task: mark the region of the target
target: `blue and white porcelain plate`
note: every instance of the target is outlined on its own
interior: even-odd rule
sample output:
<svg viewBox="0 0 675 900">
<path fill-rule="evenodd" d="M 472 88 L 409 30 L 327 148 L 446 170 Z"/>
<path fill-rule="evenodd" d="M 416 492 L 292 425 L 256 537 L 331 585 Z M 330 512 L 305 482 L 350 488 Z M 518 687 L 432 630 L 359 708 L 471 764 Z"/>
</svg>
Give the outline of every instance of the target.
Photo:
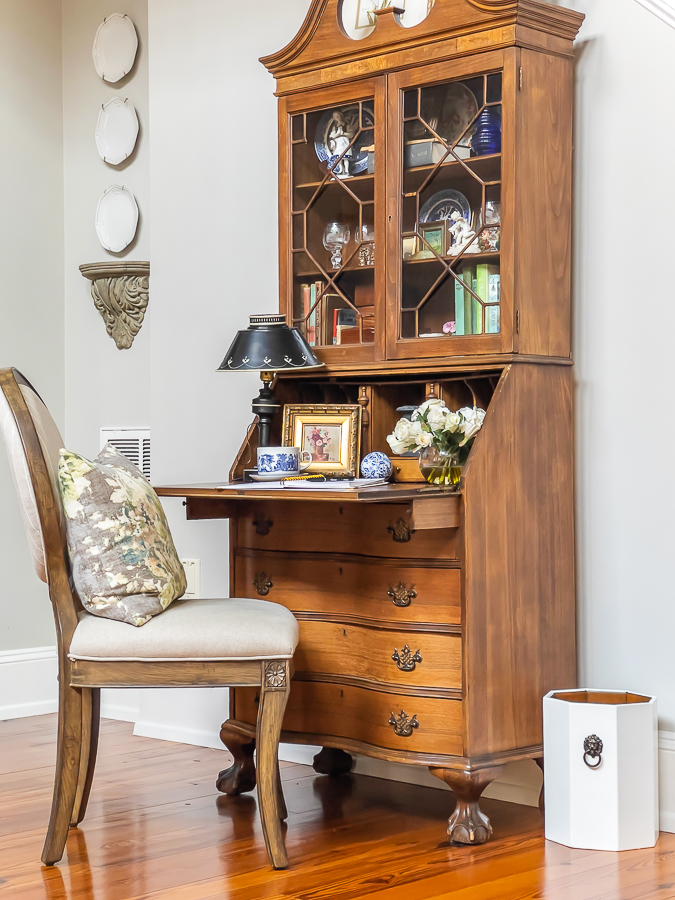
<svg viewBox="0 0 675 900">
<path fill-rule="evenodd" d="M 385 453 L 379 451 L 375 451 L 368 454 L 363 458 L 360 468 L 361 476 L 368 479 L 381 478 L 389 478 L 393 470 L 392 464 L 389 458 Z"/>
<path fill-rule="evenodd" d="M 374 140 L 374 115 L 372 107 L 363 103 L 362 122 L 359 122 L 360 107 L 358 103 L 339 107 L 335 107 L 325 111 L 318 123 L 314 139 L 315 151 L 320 162 L 326 162 L 330 168 L 335 167 L 335 174 L 342 178 L 360 174 L 367 170 L 368 162 L 368 152 L 364 148 L 372 145 Z M 353 145 L 349 148 L 340 162 L 337 161 L 361 127 L 362 128 Z"/>
<path fill-rule="evenodd" d="M 425 203 L 420 212 L 420 223 L 424 223 L 445 220 L 449 220 L 452 213 L 458 211 L 470 225 L 471 219 L 471 207 L 466 197 L 460 191 L 448 189 L 436 193 Z"/>
</svg>

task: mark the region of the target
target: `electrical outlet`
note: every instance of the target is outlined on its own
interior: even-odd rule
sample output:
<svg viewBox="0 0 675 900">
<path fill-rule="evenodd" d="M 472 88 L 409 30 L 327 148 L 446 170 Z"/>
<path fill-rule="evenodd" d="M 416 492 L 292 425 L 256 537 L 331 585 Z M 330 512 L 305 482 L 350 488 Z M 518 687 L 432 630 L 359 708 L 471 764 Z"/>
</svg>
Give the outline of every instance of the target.
<svg viewBox="0 0 675 900">
<path fill-rule="evenodd" d="M 181 558 L 181 562 L 185 570 L 187 583 L 187 588 L 184 597 L 190 599 L 199 598 L 201 595 L 201 563 L 200 559 L 188 558 Z"/>
</svg>

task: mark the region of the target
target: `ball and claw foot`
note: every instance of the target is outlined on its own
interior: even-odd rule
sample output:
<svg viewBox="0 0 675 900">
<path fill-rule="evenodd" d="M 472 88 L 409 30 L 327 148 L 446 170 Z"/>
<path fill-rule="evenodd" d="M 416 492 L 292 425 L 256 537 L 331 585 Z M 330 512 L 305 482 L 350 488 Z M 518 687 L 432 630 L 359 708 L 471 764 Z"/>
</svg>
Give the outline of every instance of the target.
<svg viewBox="0 0 675 900">
<path fill-rule="evenodd" d="M 492 827 L 489 819 L 480 809 L 477 803 L 464 803 L 458 799 L 456 808 L 448 821 L 447 833 L 451 842 L 463 844 L 481 844 L 487 842 L 492 834 Z"/>
<path fill-rule="evenodd" d="M 442 768 L 430 767 L 430 772 L 442 780 L 451 788 L 456 798 L 456 807 L 448 822 L 447 832 L 451 842 L 463 844 L 481 844 L 487 842 L 493 833 L 489 818 L 481 811 L 478 801 L 485 788 L 503 772 L 505 766 L 494 766 L 472 772 Z"/>
</svg>

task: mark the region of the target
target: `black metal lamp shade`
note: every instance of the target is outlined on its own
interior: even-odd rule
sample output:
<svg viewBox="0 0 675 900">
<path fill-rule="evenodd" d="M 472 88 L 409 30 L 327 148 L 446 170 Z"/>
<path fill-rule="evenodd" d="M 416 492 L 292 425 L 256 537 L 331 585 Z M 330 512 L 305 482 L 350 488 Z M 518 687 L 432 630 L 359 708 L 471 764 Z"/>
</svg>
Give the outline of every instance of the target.
<svg viewBox="0 0 675 900">
<path fill-rule="evenodd" d="M 287 326 L 284 315 L 250 315 L 250 326 L 246 329 L 238 332 L 218 371 L 240 371 L 244 370 L 265 371 L 278 371 L 287 369 L 310 368 L 320 367 L 324 365 L 315 355 L 310 346 L 297 329 Z"/>
<path fill-rule="evenodd" d="M 259 446 L 269 446 L 269 435 L 271 423 L 280 406 L 270 387 L 274 372 L 304 368 L 317 368 L 324 365 L 315 355 L 307 342 L 298 330 L 287 326 L 284 315 L 250 315 L 250 324 L 246 330 L 239 331 L 217 371 L 260 371 L 263 384 L 258 396 L 252 401 L 252 410 L 259 420 Z"/>
</svg>

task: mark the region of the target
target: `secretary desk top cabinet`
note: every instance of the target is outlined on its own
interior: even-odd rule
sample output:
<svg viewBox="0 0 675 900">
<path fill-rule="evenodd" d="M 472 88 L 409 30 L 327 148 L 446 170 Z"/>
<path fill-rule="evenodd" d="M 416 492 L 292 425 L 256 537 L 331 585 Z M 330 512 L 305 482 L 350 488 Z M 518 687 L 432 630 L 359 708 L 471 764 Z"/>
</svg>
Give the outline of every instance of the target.
<svg viewBox="0 0 675 900">
<path fill-rule="evenodd" d="M 223 516 L 231 519 L 231 589 L 234 596 L 257 594 L 290 607 L 300 621 L 301 634 L 282 740 L 325 747 L 315 760 L 317 771 L 336 773 L 349 767 L 348 751 L 426 767 L 453 788 L 458 800 L 448 830 L 453 841 L 479 843 L 489 838 L 491 826 L 477 804 L 482 791 L 511 760 L 542 758 L 541 700 L 548 690 L 576 685 L 573 502 L 572 376 L 570 346 L 572 44 L 583 17 L 560 7 L 524 0 L 406 0 L 403 13 L 376 0 L 314 0 L 299 34 L 284 50 L 262 61 L 276 78 L 279 101 L 280 308 L 313 346 L 326 368 L 278 377 L 276 394 L 284 403 L 361 403 L 363 411 L 361 451 L 384 450 L 401 406 L 440 396 L 451 409 L 475 403 L 488 411 L 455 495 L 431 485 L 397 484 L 367 495 L 273 494 L 181 488 L 191 518 Z M 237 793 L 254 787 L 253 747 L 257 698 L 254 690 L 236 688 L 222 736 L 236 761 L 218 782 L 222 790 Z M 230 475 L 234 483 L 256 454 L 253 428 Z"/>
</svg>

